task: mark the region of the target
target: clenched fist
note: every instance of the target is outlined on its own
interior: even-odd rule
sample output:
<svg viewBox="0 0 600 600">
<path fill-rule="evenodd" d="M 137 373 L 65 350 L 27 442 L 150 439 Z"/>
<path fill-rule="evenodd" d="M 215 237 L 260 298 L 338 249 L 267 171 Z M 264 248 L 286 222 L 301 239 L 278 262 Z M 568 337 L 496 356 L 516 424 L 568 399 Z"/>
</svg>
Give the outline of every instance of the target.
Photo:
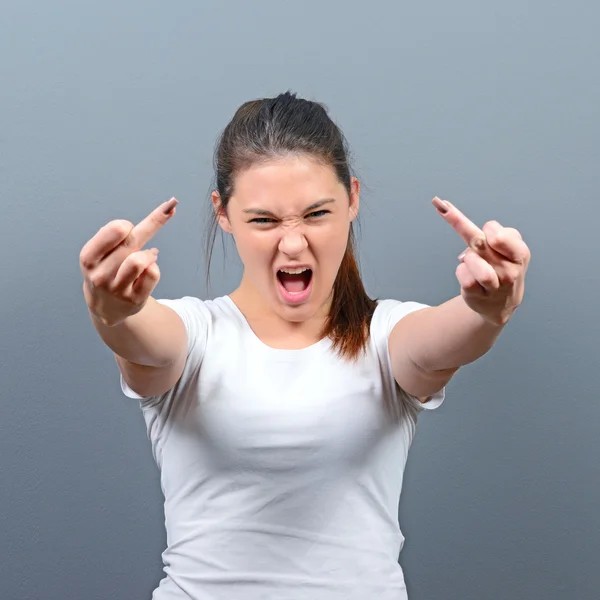
<svg viewBox="0 0 600 600">
<path fill-rule="evenodd" d="M 173 198 L 154 210 L 136 226 L 125 220 L 111 221 L 99 230 L 83 247 L 80 254 L 80 266 L 84 278 L 83 289 L 86 302 L 92 315 L 108 326 L 114 326 L 142 310 L 160 278 L 160 271 L 157 262 L 158 252 L 156 248 L 142 249 L 174 214 L 178 201 Z"/>
</svg>

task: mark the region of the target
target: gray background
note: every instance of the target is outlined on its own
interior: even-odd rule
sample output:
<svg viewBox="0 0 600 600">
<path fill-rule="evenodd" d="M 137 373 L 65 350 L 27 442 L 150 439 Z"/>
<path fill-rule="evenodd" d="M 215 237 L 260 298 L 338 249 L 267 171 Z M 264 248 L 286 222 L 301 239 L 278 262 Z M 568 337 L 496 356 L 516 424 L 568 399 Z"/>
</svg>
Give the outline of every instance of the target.
<svg viewBox="0 0 600 600">
<path fill-rule="evenodd" d="M 599 43 L 600 4 L 591 1 L 419 2 L 269 2 L 163 1 L 96 2 L 4 0 L 0 20 L 0 254 L 1 258 L 0 335 L 0 599 L 147 599 L 162 575 L 160 555 L 165 542 L 159 482 L 138 405 L 120 394 L 115 363 L 90 326 L 81 292 L 78 256 L 82 244 L 113 217 L 136 220 L 173 194 L 181 200 L 177 216 L 158 236 L 163 276 L 157 296 L 204 295 L 203 234 L 214 140 L 241 101 L 290 89 L 327 104 L 354 146 L 356 170 L 363 180 L 362 265 L 372 295 L 438 303 L 458 293 L 454 270 L 462 242 L 429 205 L 433 194 L 452 200 L 480 225 L 490 218 L 521 229 L 533 252 L 525 302 L 491 354 L 456 375 L 443 408 L 422 418 L 410 457 L 400 513 L 407 543 L 401 557 L 412 600 L 597 600 L 600 593 L 600 404 L 598 396 L 599 293 L 597 252 L 600 120 Z M 226 262 L 216 260 L 212 296 L 230 291 L 240 273 L 232 253 Z"/>
</svg>

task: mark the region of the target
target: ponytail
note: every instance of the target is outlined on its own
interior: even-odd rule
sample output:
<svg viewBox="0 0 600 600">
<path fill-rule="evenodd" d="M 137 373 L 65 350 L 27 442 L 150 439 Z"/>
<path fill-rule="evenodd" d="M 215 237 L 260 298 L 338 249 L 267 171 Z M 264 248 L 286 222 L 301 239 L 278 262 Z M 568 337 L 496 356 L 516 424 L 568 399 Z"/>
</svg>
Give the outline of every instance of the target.
<svg viewBox="0 0 600 600">
<path fill-rule="evenodd" d="M 324 337 L 332 338 L 334 348 L 341 357 L 354 360 L 364 351 L 369 338 L 369 330 L 371 321 L 377 302 L 368 296 L 363 285 L 355 255 L 355 243 L 353 231 L 351 228 L 346 250 L 339 269 L 333 288 L 333 296 L 330 311 L 322 333 Z"/>
</svg>

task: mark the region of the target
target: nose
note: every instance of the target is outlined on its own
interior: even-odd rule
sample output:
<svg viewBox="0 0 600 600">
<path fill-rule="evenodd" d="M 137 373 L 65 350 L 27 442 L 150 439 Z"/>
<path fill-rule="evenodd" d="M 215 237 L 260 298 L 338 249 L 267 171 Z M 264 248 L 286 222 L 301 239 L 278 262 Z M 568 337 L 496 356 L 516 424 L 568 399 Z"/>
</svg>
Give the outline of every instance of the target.
<svg viewBox="0 0 600 600">
<path fill-rule="evenodd" d="M 282 253 L 290 257 L 297 257 L 307 248 L 308 244 L 306 239 L 302 233 L 296 229 L 286 231 L 282 236 L 278 248 Z"/>
</svg>

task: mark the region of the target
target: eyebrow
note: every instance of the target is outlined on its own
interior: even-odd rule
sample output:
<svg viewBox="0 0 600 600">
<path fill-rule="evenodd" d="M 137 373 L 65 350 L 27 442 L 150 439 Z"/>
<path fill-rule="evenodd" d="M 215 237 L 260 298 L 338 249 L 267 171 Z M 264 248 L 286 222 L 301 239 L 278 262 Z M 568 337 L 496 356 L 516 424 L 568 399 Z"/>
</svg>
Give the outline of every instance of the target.
<svg viewBox="0 0 600 600">
<path fill-rule="evenodd" d="M 315 210 L 326 204 L 335 202 L 335 198 L 326 198 L 312 204 L 305 209 L 304 208 L 304 213 Z M 256 208 L 248 208 L 243 210 L 243 212 L 249 214 L 254 214 L 264 216 L 269 216 L 274 217 L 275 215 L 270 211 L 264 209 Z"/>
</svg>

